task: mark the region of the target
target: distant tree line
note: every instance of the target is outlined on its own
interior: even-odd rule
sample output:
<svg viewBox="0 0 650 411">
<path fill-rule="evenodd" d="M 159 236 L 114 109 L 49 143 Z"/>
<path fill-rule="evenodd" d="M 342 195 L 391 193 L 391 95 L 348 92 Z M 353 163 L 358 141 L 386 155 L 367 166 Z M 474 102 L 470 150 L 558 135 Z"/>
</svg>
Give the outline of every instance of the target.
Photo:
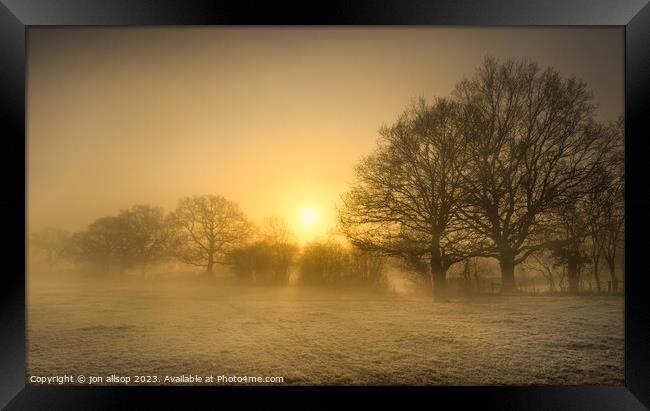
<svg viewBox="0 0 650 411">
<path fill-rule="evenodd" d="M 385 257 L 354 249 L 332 240 L 317 241 L 307 244 L 301 249 L 285 221 L 278 218 L 267 218 L 259 228 L 246 218 L 236 203 L 215 194 L 182 198 L 173 212 L 165 213 L 163 208 L 146 205 L 136 205 L 121 211 L 115 216 L 101 217 L 90 224 L 86 230 L 70 234 L 64 231 L 48 228 L 32 234 L 30 239 L 32 246 L 45 252 L 48 264 L 53 265 L 58 261 L 65 260 L 93 267 L 95 272 L 107 274 L 136 270 L 143 274 L 156 265 L 175 261 L 202 268 L 206 273 L 212 273 L 216 265 L 225 265 L 242 281 L 256 284 L 281 285 L 289 283 L 291 274 L 295 271 L 301 284 L 310 285 L 354 285 L 380 288 L 386 286 Z"/>
<path fill-rule="evenodd" d="M 47 229 L 32 235 L 32 244 L 47 251 L 48 255 L 93 265 L 101 272 L 122 272 L 128 269 L 139 268 L 144 272 L 153 265 L 172 260 L 176 260 L 202 268 L 211 273 L 215 264 L 223 263 L 226 254 L 248 237 L 253 228 L 235 203 L 220 196 L 208 195 L 182 198 L 174 211 L 166 214 L 162 208 L 145 205 L 137 205 L 119 212 L 116 216 L 102 217 L 91 223 L 86 230 L 68 235 L 59 230 Z"/>
<path fill-rule="evenodd" d="M 595 102 L 585 83 L 573 77 L 565 78 L 552 68 L 542 68 L 534 62 L 509 60 L 503 63 L 488 57 L 473 76 L 458 83 L 450 96 L 428 102 L 423 99 L 413 102 L 392 125 L 381 128 L 378 148 L 359 163 L 356 169 L 356 183 L 343 196 L 339 216 L 340 229 L 353 245 L 361 249 L 399 258 L 429 281 L 436 295 L 445 298 L 447 272 L 451 266 L 475 257 L 493 257 L 499 261 L 502 292 L 515 292 L 515 268 L 531 258 L 551 259 L 554 265 L 563 266 L 567 274 L 569 292 L 577 292 L 581 274 L 589 264 L 600 289 L 600 267 L 605 262 L 615 291 L 618 286 L 615 265 L 624 240 L 624 120 L 604 124 L 595 120 Z"/>
</svg>

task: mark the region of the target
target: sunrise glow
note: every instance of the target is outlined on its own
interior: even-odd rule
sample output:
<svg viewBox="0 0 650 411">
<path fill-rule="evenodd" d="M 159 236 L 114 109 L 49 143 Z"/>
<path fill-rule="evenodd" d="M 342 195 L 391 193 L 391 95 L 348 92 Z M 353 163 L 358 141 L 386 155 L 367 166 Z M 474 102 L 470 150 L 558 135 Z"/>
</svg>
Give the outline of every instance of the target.
<svg viewBox="0 0 650 411">
<path fill-rule="evenodd" d="M 301 209 L 300 214 L 300 220 L 303 226 L 308 227 L 312 227 L 315 223 L 317 219 L 317 214 L 314 208 L 310 207 L 305 207 Z"/>
</svg>

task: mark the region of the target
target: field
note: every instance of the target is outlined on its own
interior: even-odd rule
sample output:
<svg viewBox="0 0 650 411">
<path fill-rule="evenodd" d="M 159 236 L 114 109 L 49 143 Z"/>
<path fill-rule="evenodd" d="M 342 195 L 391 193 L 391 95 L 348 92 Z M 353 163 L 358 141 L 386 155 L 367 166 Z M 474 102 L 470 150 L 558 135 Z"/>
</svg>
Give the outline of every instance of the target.
<svg viewBox="0 0 650 411">
<path fill-rule="evenodd" d="M 619 297 L 547 297 L 543 296 L 481 297 L 436 303 L 423 296 L 350 292 L 305 290 L 297 287 L 275 288 L 242 287 L 218 281 L 149 281 L 114 283 L 77 282 L 74 286 L 61 283 L 44 287 L 28 286 L 27 375 L 51 376 L 64 374 L 106 376 L 156 375 L 160 378 L 184 374 L 242 376 L 283 376 L 284 384 L 305 385 L 321 384 L 330 385 L 437 385 L 622 384 L 624 375 L 623 299 Z"/>
</svg>

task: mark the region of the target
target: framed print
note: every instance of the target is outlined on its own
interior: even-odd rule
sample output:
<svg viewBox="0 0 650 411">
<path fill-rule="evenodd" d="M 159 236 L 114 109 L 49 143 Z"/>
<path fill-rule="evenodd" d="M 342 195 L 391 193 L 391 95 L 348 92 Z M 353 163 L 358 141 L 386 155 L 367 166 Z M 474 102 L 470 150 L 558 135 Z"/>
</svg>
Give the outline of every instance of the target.
<svg viewBox="0 0 650 411">
<path fill-rule="evenodd" d="M 188 401 L 260 407 L 274 402 L 327 408 L 349 403 L 427 406 L 446 404 L 493 409 L 645 409 L 650 404 L 647 278 L 643 273 L 649 198 L 645 176 L 650 60 L 650 8 L 645 1 L 481 2 L 333 2 L 310 8 L 274 4 L 242 5 L 232 2 L 1 1 L 3 140 L 4 280 L 2 305 L 2 405 L 10 409 L 93 409 L 181 407 Z"/>
</svg>

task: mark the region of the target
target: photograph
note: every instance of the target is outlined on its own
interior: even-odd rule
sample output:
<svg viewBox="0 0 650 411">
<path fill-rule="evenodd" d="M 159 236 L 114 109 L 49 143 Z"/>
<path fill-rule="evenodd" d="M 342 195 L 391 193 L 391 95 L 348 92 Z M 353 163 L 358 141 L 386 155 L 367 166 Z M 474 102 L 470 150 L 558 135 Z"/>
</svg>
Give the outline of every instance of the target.
<svg viewBox="0 0 650 411">
<path fill-rule="evenodd" d="M 139 26 L 133 27 L 33 26 L 26 29 L 25 105 L 26 385 L 105 386 L 146 385 L 255 386 L 625 386 L 625 26 L 523 27 L 437 26 Z"/>
</svg>

